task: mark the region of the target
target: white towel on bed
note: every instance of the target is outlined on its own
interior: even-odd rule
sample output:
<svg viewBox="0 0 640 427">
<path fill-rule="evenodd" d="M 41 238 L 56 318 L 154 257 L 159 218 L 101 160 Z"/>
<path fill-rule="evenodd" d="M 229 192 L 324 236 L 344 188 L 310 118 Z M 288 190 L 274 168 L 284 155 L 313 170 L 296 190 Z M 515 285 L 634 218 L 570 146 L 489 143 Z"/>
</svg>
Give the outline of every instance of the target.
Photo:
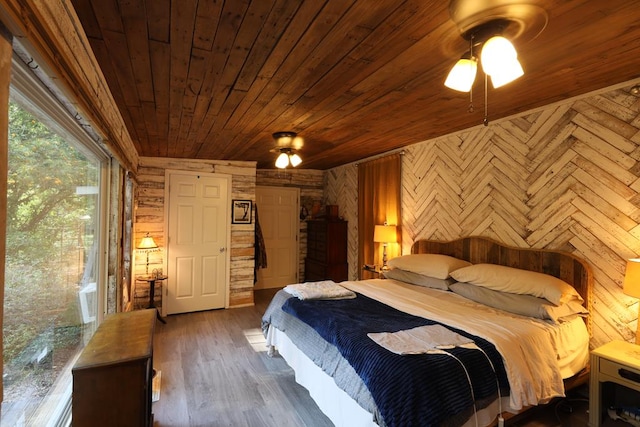
<svg viewBox="0 0 640 427">
<path fill-rule="evenodd" d="M 376 333 L 368 333 L 368 337 L 384 348 L 392 352 L 400 355 L 430 353 L 440 353 L 442 349 L 450 349 L 456 347 L 469 346 L 474 344 L 473 340 L 450 330 L 441 325 L 427 325 L 392 333 L 388 332 Z"/>
<path fill-rule="evenodd" d="M 355 298 L 356 294 L 352 291 L 345 288 L 330 280 L 314 282 L 309 282 L 298 284 L 294 284 L 285 286 L 284 290 L 294 296 L 302 300 L 315 299 L 348 299 Z"/>
</svg>

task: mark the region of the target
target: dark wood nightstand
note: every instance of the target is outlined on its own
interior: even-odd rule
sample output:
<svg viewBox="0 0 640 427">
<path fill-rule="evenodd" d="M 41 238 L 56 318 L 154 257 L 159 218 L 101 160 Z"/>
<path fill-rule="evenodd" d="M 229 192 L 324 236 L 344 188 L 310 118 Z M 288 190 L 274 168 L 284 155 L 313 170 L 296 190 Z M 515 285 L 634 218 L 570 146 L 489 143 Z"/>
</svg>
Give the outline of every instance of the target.
<svg viewBox="0 0 640 427">
<path fill-rule="evenodd" d="M 374 278 L 379 278 L 383 279 L 384 277 L 384 270 L 382 270 L 381 266 L 377 265 L 369 265 L 365 264 L 362 268 L 363 271 L 372 274 Z"/>
<path fill-rule="evenodd" d="M 161 317 L 159 312 L 155 304 L 155 288 L 156 282 L 167 280 L 167 276 L 159 275 L 160 276 L 154 275 L 148 275 L 146 276 L 138 276 L 136 279 L 140 281 L 144 281 L 148 282 L 149 286 L 149 304 L 147 308 L 152 308 L 156 310 L 156 315 L 157 319 L 161 321 L 162 323 L 166 323 L 164 319 Z"/>
</svg>

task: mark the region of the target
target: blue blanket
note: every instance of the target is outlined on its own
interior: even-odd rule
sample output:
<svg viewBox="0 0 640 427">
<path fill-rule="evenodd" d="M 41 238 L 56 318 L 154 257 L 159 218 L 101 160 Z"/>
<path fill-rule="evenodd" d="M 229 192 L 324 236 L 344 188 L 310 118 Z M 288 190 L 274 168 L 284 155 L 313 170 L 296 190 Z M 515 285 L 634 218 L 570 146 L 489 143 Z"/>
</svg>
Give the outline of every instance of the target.
<svg viewBox="0 0 640 427">
<path fill-rule="evenodd" d="M 288 299 L 281 309 L 298 318 L 313 328 L 326 340 L 335 346 L 346 360 L 350 363 L 369 389 L 379 409 L 385 424 L 390 427 L 460 425 L 473 415 L 474 410 L 470 385 L 461 362 L 468 371 L 478 409 L 485 406 L 497 397 L 496 375 L 484 354 L 479 350 L 459 348 L 447 350 L 460 361 L 448 355 L 435 354 L 397 355 L 381 347 L 366 335 L 371 332 L 394 332 L 420 326 L 438 324 L 436 322 L 402 312 L 358 293 L 356 299 L 328 301 Z M 502 396 L 508 395 L 508 383 L 501 356 L 492 344 L 483 339 L 454 328 L 448 329 L 470 338 L 489 356 L 496 370 Z"/>
</svg>

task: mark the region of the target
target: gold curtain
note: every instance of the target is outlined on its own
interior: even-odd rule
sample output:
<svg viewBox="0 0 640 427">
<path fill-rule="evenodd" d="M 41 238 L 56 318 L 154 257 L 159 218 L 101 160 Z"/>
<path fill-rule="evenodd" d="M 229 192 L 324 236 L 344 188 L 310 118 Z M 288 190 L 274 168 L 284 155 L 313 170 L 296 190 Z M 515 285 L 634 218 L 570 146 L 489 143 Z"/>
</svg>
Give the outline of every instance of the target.
<svg viewBox="0 0 640 427">
<path fill-rule="evenodd" d="M 358 164 L 358 230 L 359 251 L 358 258 L 361 279 L 369 277 L 362 272 L 362 264 L 369 264 L 382 265 L 382 244 L 373 242 L 373 238 L 375 225 L 382 225 L 386 222 L 390 225 L 397 225 L 397 237 L 398 243 L 392 243 L 387 246 L 387 257 L 390 259 L 400 254 L 401 238 L 401 154 L 395 154 Z"/>
</svg>

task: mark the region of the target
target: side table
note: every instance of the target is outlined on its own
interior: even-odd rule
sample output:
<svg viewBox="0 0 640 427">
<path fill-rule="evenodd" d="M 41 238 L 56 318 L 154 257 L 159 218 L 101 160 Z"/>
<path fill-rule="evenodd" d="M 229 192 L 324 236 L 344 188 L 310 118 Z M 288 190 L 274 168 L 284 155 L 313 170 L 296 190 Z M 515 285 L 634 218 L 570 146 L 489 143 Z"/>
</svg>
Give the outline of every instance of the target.
<svg viewBox="0 0 640 427">
<path fill-rule="evenodd" d="M 374 265 L 364 264 L 362 268 L 363 272 L 367 272 L 372 274 L 375 277 L 377 277 L 381 279 L 384 279 L 384 272 L 387 270 L 382 270 L 381 266 L 377 265 Z"/>
<path fill-rule="evenodd" d="M 156 310 L 156 315 L 157 319 L 161 321 L 162 323 L 166 324 L 166 321 L 161 317 L 159 312 L 156 307 L 154 299 L 155 293 L 155 285 L 157 281 L 162 281 L 167 279 L 167 276 L 158 276 L 150 275 L 148 276 L 139 276 L 135 279 L 142 281 L 146 281 L 149 285 L 149 304 L 147 308 L 152 308 Z"/>
<path fill-rule="evenodd" d="M 612 341 L 592 351 L 591 356 L 591 368 L 589 410 L 589 423 L 591 427 L 601 427 L 604 417 L 609 406 L 624 404 L 624 406 L 640 406 L 640 346 L 624 341 Z M 625 402 L 618 401 L 617 397 L 621 397 L 626 396 Z M 607 391 L 602 392 L 605 386 Z"/>
</svg>

